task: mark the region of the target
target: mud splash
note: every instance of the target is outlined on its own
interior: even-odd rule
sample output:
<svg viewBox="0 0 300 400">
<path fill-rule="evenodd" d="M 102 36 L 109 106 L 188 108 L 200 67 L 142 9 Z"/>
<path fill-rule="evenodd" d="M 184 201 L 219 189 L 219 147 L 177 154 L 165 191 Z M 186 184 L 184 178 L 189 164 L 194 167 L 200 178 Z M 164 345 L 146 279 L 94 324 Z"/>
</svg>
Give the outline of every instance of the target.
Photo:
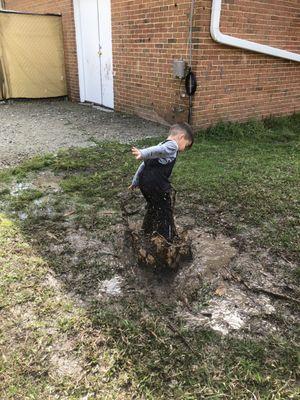
<svg viewBox="0 0 300 400">
<path fill-rule="evenodd" d="M 177 272 L 159 273 L 148 268 L 134 267 L 130 278 L 136 291 L 155 301 L 174 306 L 176 316 L 184 322 L 188 329 L 209 328 L 223 335 L 242 337 L 262 336 L 279 333 L 279 328 L 277 322 L 277 315 L 283 310 L 286 319 L 296 323 L 297 317 L 289 312 L 288 304 L 265 293 L 258 293 L 245 285 L 243 278 L 254 284 L 259 284 L 270 290 L 276 288 L 276 274 L 275 276 L 266 271 L 272 261 L 262 252 L 259 259 L 258 254 L 239 253 L 235 238 L 230 238 L 223 235 L 214 236 L 206 230 L 201 228 L 194 228 L 189 231 L 189 236 L 192 244 L 193 262 L 183 263 Z"/>
</svg>

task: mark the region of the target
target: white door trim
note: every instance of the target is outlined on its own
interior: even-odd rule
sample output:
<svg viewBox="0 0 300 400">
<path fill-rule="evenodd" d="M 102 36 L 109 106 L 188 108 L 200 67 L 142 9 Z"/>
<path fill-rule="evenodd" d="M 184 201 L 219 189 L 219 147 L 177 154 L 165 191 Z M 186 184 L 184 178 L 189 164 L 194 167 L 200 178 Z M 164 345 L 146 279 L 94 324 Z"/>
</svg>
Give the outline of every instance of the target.
<svg viewBox="0 0 300 400">
<path fill-rule="evenodd" d="M 80 7 L 79 0 L 73 0 L 74 14 L 75 29 L 76 35 L 76 45 L 77 55 L 78 71 L 79 83 L 80 101 L 83 102 L 86 100 L 85 86 L 84 73 L 83 52 L 82 43 L 81 30 L 82 32 L 81 26 L 80 11 Z"/>
</svg>

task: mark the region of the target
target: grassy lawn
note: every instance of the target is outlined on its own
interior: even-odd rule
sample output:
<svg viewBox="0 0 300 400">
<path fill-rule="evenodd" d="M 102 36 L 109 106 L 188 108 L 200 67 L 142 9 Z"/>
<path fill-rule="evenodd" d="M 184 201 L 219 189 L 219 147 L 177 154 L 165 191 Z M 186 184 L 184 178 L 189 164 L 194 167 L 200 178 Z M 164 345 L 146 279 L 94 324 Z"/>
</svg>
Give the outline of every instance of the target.
<svg viewBox="0 0 300 400">
<path fill-rule="evenodd" d="M 13 169 L 0 172 L 0 376 L 0 397 L 4 399 L 219 399 L 296 399 L 300 394 L 295 384 L 297 369 L 297 332 L 294 325 L 286 327 L 286 334 L 273 334 L 257 339 L 222 336 L 209 329 L 189 329 L 174 313 L 175 304 L 163 303 L 141 291 L 134 291 L 120 298 L 103 299 L 94 295 L 98 283 L 119 274 L 125 276 L 130 287 L 130 275 L 118 258 L 100 257 L 96 250 L 89 247 L 94 241 L 97 248 L 118 249 L 122 222 L 120 201 L 138 164 L 130 155 L 130 146 L 117 143 L 95 143 L 95 148 L 73 149 L 32 159 Z M 299 262 L 299 201 L 300 197 L 299 156 L 300 114 L 289 117 L 250 122 L 246 124 L 221 124 L 198 135 L 194 147 L 180 156 L 174 170 L 173 182 L 178 191 L 176 214 L 192 216 L 198 225 L 238 239 L 240 251 L 268 249 L 273 256 L 291 263 Z M 300 268 L 283 271 L 290 282 L 299 283 Z M 81 248 L 82 257 L 74 261 L 71 244 Z M 140 146 L 155 145 L 160 138 L 141 141 Z M 82 232 L 91 240 L 81 243 L 78 238 Z M 297 314 L 296 304 L 290 304 L 290 313 Z M 255 235 L 249 239 L 246 233 L 255 230 Z M 71 229 L 73 237 L 67 236 Z"/>
</svg>

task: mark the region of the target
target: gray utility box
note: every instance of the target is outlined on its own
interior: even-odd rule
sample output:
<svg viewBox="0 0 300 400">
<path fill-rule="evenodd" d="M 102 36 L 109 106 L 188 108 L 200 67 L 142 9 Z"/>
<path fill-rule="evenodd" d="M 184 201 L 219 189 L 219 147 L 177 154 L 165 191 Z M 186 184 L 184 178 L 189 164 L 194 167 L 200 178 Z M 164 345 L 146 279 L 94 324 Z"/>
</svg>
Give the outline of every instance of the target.
<svg viewBox="0 0 300 400">
<path fill-rule="evenodd" d="M 179 60 L 173 60 L 173 74 L 174 78 L 178 78 L 182 79 L 185 77 L 186 73 L 186 61 L 185 61 L 181 59 Z"/>
</svg>

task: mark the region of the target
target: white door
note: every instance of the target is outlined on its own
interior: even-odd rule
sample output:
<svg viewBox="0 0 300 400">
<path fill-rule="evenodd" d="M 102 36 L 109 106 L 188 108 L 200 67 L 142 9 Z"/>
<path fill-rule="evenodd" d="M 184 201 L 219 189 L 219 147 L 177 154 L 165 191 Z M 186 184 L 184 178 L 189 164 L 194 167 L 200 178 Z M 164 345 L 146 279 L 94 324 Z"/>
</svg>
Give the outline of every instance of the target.
<svg viewBox="0 0 300 400">
<path fill-rule="evenodd" d="M 101 78 L 102 92 L 102 104 L 107 107 L 112 108 L 114 107 L 113 84 L 113 76 L 112 53 L 112 38 L 111 15 L 111 0 L 98 0 L 99 29 L 100 39 Z"/>
<path fill-rule="evenodd" d="M 113 85 L 112 56 L 111 14 L 111 7 L 110 0 L 74 0 L 74 6 L 77 42 L 77 49 L 79 70 L 80 96 L 81 101 L 88 101 L 99 104 L 110 108 L 114 108 Z"/>
</svg>

